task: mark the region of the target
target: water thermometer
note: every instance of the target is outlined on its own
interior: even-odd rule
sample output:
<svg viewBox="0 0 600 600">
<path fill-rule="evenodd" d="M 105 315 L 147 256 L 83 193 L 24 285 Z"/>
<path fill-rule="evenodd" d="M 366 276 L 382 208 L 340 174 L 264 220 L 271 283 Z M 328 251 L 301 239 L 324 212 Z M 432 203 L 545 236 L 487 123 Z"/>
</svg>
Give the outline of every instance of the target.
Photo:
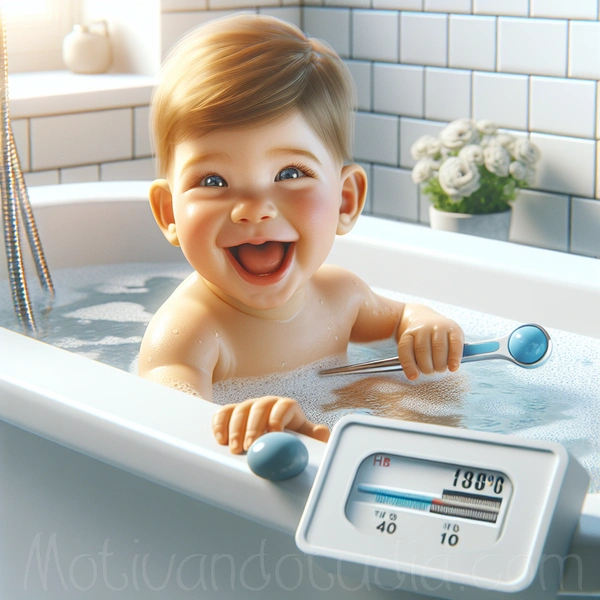
<svg viewBox="0 0 600 600">
<path fill-rule="evenodd" d="M 549 442 L 350 414 L 336 425 L 296 534 L 297 546 L 306 553 L 316 555 L 326 567 L 337 569 L 341 561 L 355 565 L 354 572 L 362 580 L 366 566 L 374 580 L 386 586 L 448 598 L 496 598 L 508 592 L 515 598 L 554 597 L 560 582 L 558 564 L 567 553 L 589 482 L 588 474 L 561 445 Z"/>
</svg>

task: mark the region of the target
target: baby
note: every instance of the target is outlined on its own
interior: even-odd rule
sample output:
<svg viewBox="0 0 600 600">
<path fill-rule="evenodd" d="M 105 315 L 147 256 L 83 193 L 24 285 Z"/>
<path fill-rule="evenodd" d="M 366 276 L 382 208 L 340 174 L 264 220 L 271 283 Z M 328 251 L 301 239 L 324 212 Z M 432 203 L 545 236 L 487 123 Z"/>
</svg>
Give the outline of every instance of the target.
<svg viewBox="0 0 600 600">
<path fill-rule="evenodd" d="M 151 186 L 150 201 L 154 217 L 169 243 L 179 247 L 195 271 L 181 284 L 152 318 L 141 345 L 139 375 L 211 401 L 213 383 L 227 378 L 257 376 L 294 369 L 327 356 L 344 353 L 349 342 L 366 342 L 396 336 L 400 362 L 408 378 L 460 368 L 464 333 L 456 323 L 423 306 L 398 302 L 376 295 L 363 281 L 342 268 L 324 264 L 336 236 L 350 232 L 363 208 L 367 187 L 366 171 L 350 161 L 355 89 L 347 68 L 332 49 L 320 41 L 309 39 L 296 27 L 268 16 L 240 15 L 211 22 L 191 32 L 175 47 L 164 65 L 152 105 L 152 123 L 160 176 Z M 223 407 L 214 414 L 213 431 L 219 444 L 228 444 L 233 454 L 245 451 L 262 433 L 288 428 L 326 442 L 330 434 L 326 426 L 309 422 L 296 400 L 270 395 Z"/>
</svg>

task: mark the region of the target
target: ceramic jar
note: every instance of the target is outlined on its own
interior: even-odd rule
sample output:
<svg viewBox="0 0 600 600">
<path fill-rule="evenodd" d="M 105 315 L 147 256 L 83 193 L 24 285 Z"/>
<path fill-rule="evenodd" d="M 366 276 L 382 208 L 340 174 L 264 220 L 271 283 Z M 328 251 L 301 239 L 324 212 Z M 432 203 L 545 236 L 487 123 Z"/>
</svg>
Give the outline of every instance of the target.
<svg viewBox="0 0 600 600">
<path fill-rule="evenodd" d="M 504 212 L 472 215 L 471 214 L 455 213 L 440 211 L 430 205 L 429 209 L 430 227 L 433 229 L 449 231 L 504 241 L 508 241 L 512 214 L 512 209 Z"/>
<path fill-rule="evenodd" d="M 74 73 L 87 74 L 94 74 L 103 73 L 107 71 L 112 61 L 112 56 L 110 40 L 106 21 L 98 21 L 87 25 L 75 25 L 73 31 L 64 38 L 63 45 L 63 60 L 67 68 Z"/>
</svg>

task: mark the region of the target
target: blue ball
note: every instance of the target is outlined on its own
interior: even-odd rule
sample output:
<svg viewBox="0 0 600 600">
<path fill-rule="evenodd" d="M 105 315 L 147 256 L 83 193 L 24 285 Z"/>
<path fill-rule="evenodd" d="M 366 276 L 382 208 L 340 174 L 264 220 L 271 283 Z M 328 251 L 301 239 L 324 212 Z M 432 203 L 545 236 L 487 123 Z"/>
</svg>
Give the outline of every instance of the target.
<svg viewBox="0 0 600 600">
<path fill-rule="evenodd" d="M 308 463 L 308 450 L 302 441 L 290 433 L 280 432 L 271 432 L 260 437 L 250 447 L 247 454 L 248 466 L 256 475 L 271 481 L 281 481 L 298 475 L 305 469 Z"/>
</svg>

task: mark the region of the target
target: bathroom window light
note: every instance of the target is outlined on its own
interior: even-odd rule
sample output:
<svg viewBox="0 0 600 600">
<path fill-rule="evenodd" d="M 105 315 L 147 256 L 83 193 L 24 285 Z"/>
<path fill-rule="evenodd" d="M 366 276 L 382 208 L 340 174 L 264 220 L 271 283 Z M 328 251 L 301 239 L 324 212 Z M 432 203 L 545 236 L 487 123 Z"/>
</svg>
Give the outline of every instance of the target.
<svg viewBox="0 0 600 600">
<path fill-rule="evenodd" d="M 9 72 L 60 70 L 65 68 L 62 61 L 62 41 L 78 20 L 80 12 L 80 0 L 0 0 L 6 28 L 9 65 Z"/>
</svg>

